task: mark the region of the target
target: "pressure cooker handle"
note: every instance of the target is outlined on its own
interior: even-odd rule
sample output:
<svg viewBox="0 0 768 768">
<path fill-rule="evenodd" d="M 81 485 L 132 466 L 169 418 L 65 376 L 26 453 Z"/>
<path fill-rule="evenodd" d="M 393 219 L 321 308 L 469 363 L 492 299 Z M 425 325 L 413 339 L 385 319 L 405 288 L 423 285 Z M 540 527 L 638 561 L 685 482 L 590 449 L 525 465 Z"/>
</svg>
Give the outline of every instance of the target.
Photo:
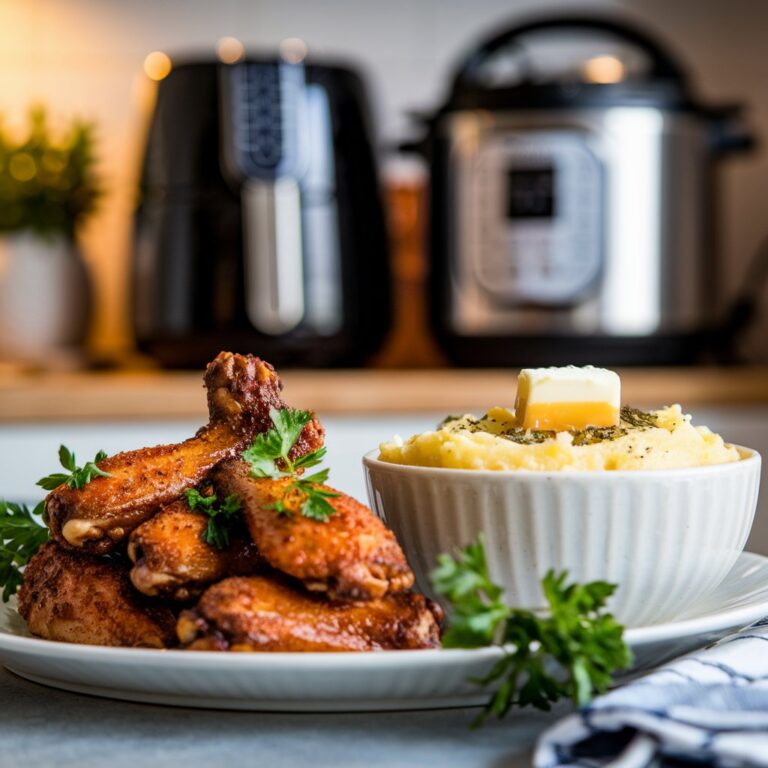
<svg viewBox="0 0 768 768">
<path fill-rule="evenodd" d="M 534 20 L 509 29 L 487 40 L 465 58 L 456 72 L 453 81 L 454 90 L 462 85 L 475 83 L 480 68 L 493 54 L 502 49 L 516 44 L 522 36 L 538 31 L 555 29 L 601 31 L 611 33 L 625 41 L 635 44 L 649 54 L 652 64 L 650 76 L 656 79 L 669 79 L 679 81 L 685 80 L 685 75 L 679 63 L 671 57 L 661 44 L 648 33 L 632 25 L 604 18 L 595 18 L 580 16 L 561 16 Z"/>
</svg>

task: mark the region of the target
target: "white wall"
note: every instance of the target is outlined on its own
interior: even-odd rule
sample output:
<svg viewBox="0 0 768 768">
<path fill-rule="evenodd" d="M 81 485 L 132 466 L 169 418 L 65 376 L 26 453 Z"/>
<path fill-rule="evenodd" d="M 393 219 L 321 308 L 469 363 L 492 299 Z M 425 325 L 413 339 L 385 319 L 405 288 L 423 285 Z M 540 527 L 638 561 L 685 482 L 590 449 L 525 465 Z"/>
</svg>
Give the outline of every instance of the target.
<svg viewBox="0 0 768 768">
<path fill-rule="evenodd" d="M 768 27 L 768 3 L 757 0 L 602 0 L 590 3 L 519 0 L 249 0 L 0 0 L 0 109 L 16 119 L 25 105 L 36 98 L 63 114 L 77 113 L 97 121 L 108 198 L 84 235 L 85 250 L 100 292 L 94 343 L 102 349 L 116 349 L 128 342 L 125 306 L 125 282 L 129 253 L 130 221 L 143 121 L 152 95 L 141 73 L 142 58 L 150 51 L 212 50 L 219 37 L 232 34 L 251 47 L 273 48 L 285 36 L 302 36 L 315 54 L 334 54 L 363 62 L 374 94 L 377 123 L 383 140 L 397 140 L 408 130 L 405 109 L 430 107 L 439 101 L 449 65 L 473 39 L 496 25 L 534 10 L 602 8 L 624 11 L 663 36 L 693 69 L 702 94 L 713 100 L 745 100 L 751 105 L 752 123 L 764 141 L 768 142 L 768 51 L 765 32 Z M 768 231 L 768 162 L 764 154 L 728 162 L 722 174 L 723 218 L 721 232 L 728 294 L 733 293 L 748 256 Z M 748 348 L 753 358 L 768 361 L 768 308 L 759 331 L 752 338 Z"/>
</svg>

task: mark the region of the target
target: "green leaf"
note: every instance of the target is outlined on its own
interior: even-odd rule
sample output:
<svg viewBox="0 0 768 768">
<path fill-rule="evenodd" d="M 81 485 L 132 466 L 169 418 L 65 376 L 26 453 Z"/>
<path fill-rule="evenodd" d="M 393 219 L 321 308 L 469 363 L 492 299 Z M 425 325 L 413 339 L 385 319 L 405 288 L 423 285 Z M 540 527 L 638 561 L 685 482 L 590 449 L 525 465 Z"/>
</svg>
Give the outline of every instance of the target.
<svg viewBox="0 0 768 768">
<path fill-rule="evenodd" d="M 270 418 L 273 424 L 273 428 L 256 436 L 251 444 L 241 455 L 244 461 L 250 464 L 252 477 L 260 477 L 277 478 L 293 474 L 293 467 L 288 458 L 291 450 L 301 434 L 304 426 L 312 417 L 308 412 L 291 409 L 280 409 L 270 408 Z M 283 461 L 289 468 L 289 472 L 282 471 L 277 465 L 277 461 Z"/>
<path fill-rule="evenodd" d="M 3 588 L 2 598 L 5 603 L 15 593 L 23 580 L 21 569 L 50 537 L 48 529 L 36 521 L 44 518 L 44 502 L 40 502 L 31 512 L 27 506 L 0 500 L 0 584 Z"/>
<path fill-rule="evenodd" d="M 328 499 L 339 496 L 338 492 L 318 487 L 326 482 L 329 476 L 329 469 L 323 469 L 309 476 L 301 476 L 302 471 L 320 464 L 326 455 L 326 448 L 322 447 L 291 460 L 290 454 L 302 433 L 305 425 L 313 418 L 311 412 L 292 409 L 272 409 L 269 414 L 274 428 L 256 436 L 252 443 L 240 456 L 250 465 L 250 476 L 258 478 L 273 478 L 292 477 L 295 481 L 286 487 L 283 498 L 265 508 L 273 509 L 280 515 L 289 516 L 293 514 L 284 501 L 291 492 L 298 491 L 304 495 L 300 508 L 303 516 L 321 522 L 326 522 L 336 511 Z"/>
<path fill-rule="evenodd" d="M 191 510 L 200 512 L 208 517 L 207 524 L 201 538 L 208 544 L 218 549 L 224 549 L 229 545 L 232 534 L 241 522 L 240 513 L 241 503 L 237 496 L 233 494 L 228 495 L 220 504 L 216 494 L 204 495 L 194 488 L 186 490 L 184 495 Z"/>
<path fill-rule="evenodd" d="M 251 466 L 251 475 L 255 477 L 279 477 L 279 471 L 276 466 L 276 460 L 280 458 L 281 444 L 281 439 L 276 430 L 270 430 L 265 433 L 258 434 L 248 448 L 242 452 L 241 457 Z"/>
<path fill-rule="evenodd" d="M 312 414 L 307 411 L 287 408 L 279 410 L 271 407 L 270 412 L 270 418 L 275 428 L 281 439 L 281 447 L 280 456 L 286 458 L 297 441 L 302 432 L 304 427 L 312 418 Z"/>
<path fill-rule="evenodd" d="M 321 463 L 326 456 L 327 450 L 325 446 L 299 457 L 294 460 L 294 467 L 297 469 L 308 469 Z"/>
<path fill-rule="evenodd" d="M 336 513 L 335 509 L 327 500 L 329 494 L 319 493 L 314 490 L 306 491 L 306 499 L 301 508 L 301 512 L 304 517 L 321 522 L 327 522 L 330 517 Z"/>
<path fill-rule="evenodd" d="M 510 608 L 503 602 L 503 590 L 489 578 L 482 534 L 477 540 L 452 555 L 443 554 L 438 557 L 438 566 L 431 574 L 433 587 L 450 602 L 449 623 L 443 639 L 444 647 L 475 647 L 497 643 L 505 645 L 505 653 L 484 678 L 474 681 L 483 685 L 498 684 L 484 712 L 474 725 L 481 724 L 490 713 L 501 718 L 513 707 L 531 706 L 546 710 L 556 701 L 568 695 L 579 707 L 585 705 L 595 693 L 603 692 L 610 686 L 615 672 L 631 665 L 632 655 L 623 638 L 623 628 L 605 608 L 607 599 L 615 592 L 615 585 L 600 581 L 584 584 L 568 583 L 567 572 L 557 573 L 550 571 L 542 578 L 542 589 L 548 605 L 548 614 L 540 615 L 528 610 Z"/>
<path fill-rule="evenodd" d="M 109 473 L 102 470 L 97 466 L 97 462 L 103 461 L 108 455 L 102 450 L 98 451 L 93 461 L 87 462 L 82 469 L 77 466 L 75 454 L 62 444 L 58 453 L 60 463 L 65 469 L 69 470 L 69 474 L 55 473 L 38 480 L 36 484 L 46 490 L 53 490 L 64 484 L 73 489 L 80 489 L 92 480 L 94 476 L 111 477 Z"/>
<path fill-rule="evenodd" d="M 46 490 L 53 490 L 63 484 L 69 479 L 70 475 L 56 473 L 40 479 L 36 484 Z"/>
<path fill-rule="evenodd" d="M 65 125 L 58 120 L 59 130 L 50 129 L 44 109 L 36 107 L 30 110 L 27 129 L 22 132 L 10 131 L 0 124 L 0 232 L 27 230 L 43 237 L 49 237 L 60 234 L 70 239 L 74 238 L 75 230 L 85 217 L 93 211 L 102 192 L 95 168 L 93 127 L 76 119 Z M 23 161 L 23 174 L 19 176 L 19 161 Z"/>
<path fill-rule="evenodd" d="M 195 488 L 185 490 L 184 494 L 191 511 L 201 510 L 199 511 L 206 511 L 212 508 L 217 502 L 217 498 L 215 494 L 204 496 Z"/>
<path fill-rule="evenodd" d="M 273 504 L 269 505 L 264 508 L 269 509 L 276 511 L 279 516 L 293 517 L 293 511 L 284 504 L 283 500 L 278 500 Z"/>
<path fill-rule="evenodd" d="M 75 457 L 74 453 L 70 452 L 66 446 L 62 444 L 59 449 L 59 460 L 61 465 L 72 472 L 77 469 Z"/>
<path fill-rule="evenodd" d="M 315 485 L 321 485 L 328 481 L 330 471 L 329 467 L 309 476 L 303 476 L 297 483 L 302 489 L 308 486 Z M 327 496 L 332 497 L 338 496 L 338 493 L 331 491 L 323 490 L 322 493 Z"/>
</svg>

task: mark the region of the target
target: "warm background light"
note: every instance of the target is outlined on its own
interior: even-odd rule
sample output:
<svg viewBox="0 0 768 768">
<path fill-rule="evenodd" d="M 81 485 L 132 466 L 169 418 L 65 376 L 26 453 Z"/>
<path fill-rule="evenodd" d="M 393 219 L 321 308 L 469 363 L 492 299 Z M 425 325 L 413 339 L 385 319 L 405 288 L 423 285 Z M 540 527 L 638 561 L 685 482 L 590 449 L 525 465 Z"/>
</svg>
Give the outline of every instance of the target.
<svg viewBox="0 0 768 768">
<path fill-rule="evenodd" d="M 147 55 L 144 60 L 144 71 L 152 80 L 159 81 L 165 78 L 170 74 L 172 67 L 172 63 L 170 57 L 166 54 L 160 51 L 154 51 Z"/>
<path fill-rule="evenodd" d="M 245 56 L 245 49 L 243 43 L 235 37 L 228 36 L 220 39 L 217 44 L 217 53 L 220 61 L 226 64 L 233 64 L 242 60 Z"/>
<path fill-rule="evenodd" d="M 9 170 L 10 174 L 16 181 L 25 182 L 30 180 L 35 177 L 37 171 L 35 162 L 31 155 L 24 153 L 18 153 L 11 157 L 9 163 Z"/>
<path fill-rule="evenodd" d="M 291 37 L 283 40 L 279 46 L 279 52 L 281 57 L 289 63 L 297 64 L 303 61 L 306 57 L 308 53 L 308 47 L 305 41 L 296 37 Z"/>
<path fill-rule="evenodd" d="M 626 74 L 626 68 L 623 62 L 619 58 L 610 55 L 594 56 L 584 63 L 583 70 L 583 77 L 586 81 L 594 83 L 607 84 L 616 83 L 622 81 Z"/>
</svg>

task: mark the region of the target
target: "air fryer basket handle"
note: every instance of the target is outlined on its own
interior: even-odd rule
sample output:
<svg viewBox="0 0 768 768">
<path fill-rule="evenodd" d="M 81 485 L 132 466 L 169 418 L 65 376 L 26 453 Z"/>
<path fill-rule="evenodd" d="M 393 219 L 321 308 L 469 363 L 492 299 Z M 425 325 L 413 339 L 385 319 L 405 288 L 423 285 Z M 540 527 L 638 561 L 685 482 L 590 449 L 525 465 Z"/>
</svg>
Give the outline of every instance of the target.
<svg viewBox="0 0 768 768">
<path fill-rule="evenodd" d="M 484 41 L 479 47 L 468 55 L 459 66 L 453 78 L 453 90 L 464 85 L 473 83 L 480 67 L 487 59 L 499 50 L 515 44 L 522 36 L 535 31 L 555 29 L 588 30 L 602 31 L 614 34 L 623 40 L 635 44 L 649 54 L 652 62 L 651 77 L 658 79 L 669 79 L 682 82 L 686 79 L 685 74 L 680 65 L 652 35 L 632 25 L 604 18 L 594 18 L 582 16 L 561 16 L 534 20 L 518 25 Z"/>
</svg>

